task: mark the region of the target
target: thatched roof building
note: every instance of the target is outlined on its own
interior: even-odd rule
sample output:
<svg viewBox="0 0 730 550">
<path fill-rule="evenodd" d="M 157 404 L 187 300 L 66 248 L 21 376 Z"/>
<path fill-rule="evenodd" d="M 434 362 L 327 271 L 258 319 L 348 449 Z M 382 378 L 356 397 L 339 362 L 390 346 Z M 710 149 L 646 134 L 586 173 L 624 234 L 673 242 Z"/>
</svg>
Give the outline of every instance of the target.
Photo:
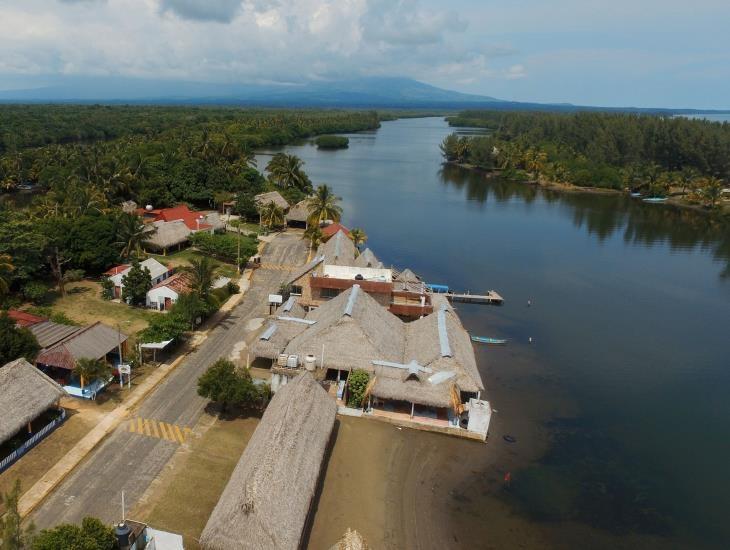
<svg viewBox="0 0 730 550">
<path fill-rule="evenodd" d="M 275 191 L 263 193 L 254 196 L 254 201 L 259 208 L 272 202 L 281 208 L 285 210 L 289 208 L 289 203 L 282 196 L 279 192 Z"/>
<path fill-rule="evenodd" d="M 309 199 L 304 199 L 291 207 L 289 211 L 286 215 L 286 221 L 289 222 L 306 223 L 310 215 L 309 210 Z"/>
<path fill-rule="evenodd" d="M 335 545 L 330 548 L 330 550 L 369 550 L 369 547 L 358 531 L 348 528 L 342 538 Z"/>
<path fill-rule="evenodd" d="M 337 406 L 310 374 L 304 373 L 283 386 L 274 396 L 252 437 L 248 443 L 200 538 L 202 550 L 295 550 L 301 547 L 303 534 L 307 524 L 334 426 Z"/>
<path fill-rule="evenodd" d="M 324 257 L 324 264 L 333 265 L 352 266 L 357 256 L 357 250 L 352 240 L 342 231 L 337 231 L 328 241 L 320 245 L 317 252 L 317 257 Z"/>
<path fill-rule="evenodd" d="M 434 313 L 409 323 L 404 322 L 381 305 L 358 285 L 354 286 L 306 315 L 304 319 L 311 324 L 277 318 L 267 324 L 251 348 L 255 356 L 274 359 L 281 353 L 303 356 L 310 354 L 320 359 L 324 348 L 324 366 L 329 369 L 345 370 L 364 369 L 374 374 L 371 395 L 384 399 L 406 401 L 436 407 L 451 407 L 454 401 L 453 387 L 460 391 L 477 393 L 484 389 L 470 338 L 452 307 L 443 296 L 433 296 Z"/>
<path fill-rule="evenodd" d="M 149 224 L 156 229 L 150 236 L 147 241 L 148 247 L 159 250 L 164 250 L 187 242 L 192 231 L 183 220 L 165 221 L 160 220 Z"/>
<path fill-rule="evenodd" d="M 67 395 L 63 388 L 24 359 L 20 358 L 0 367 L 0 444 L 12 437 L 30 422 Z"/>
<path fill-rule="evenodd" d="M 379 269 L 384 267 L 383 263 L 382 263 L 368 247 L 361 253 L 360 253 L 354 261 L 352 265 L 356 267 L 371 268 L 375 268 Z"/>
</svg>

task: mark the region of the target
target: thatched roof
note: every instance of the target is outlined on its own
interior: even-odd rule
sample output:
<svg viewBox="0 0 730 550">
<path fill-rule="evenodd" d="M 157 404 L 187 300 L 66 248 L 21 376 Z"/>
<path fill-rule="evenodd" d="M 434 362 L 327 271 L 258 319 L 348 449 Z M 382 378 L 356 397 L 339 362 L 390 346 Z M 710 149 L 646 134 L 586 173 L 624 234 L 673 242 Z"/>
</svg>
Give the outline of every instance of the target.
<svg viewBox="0 0 730 550">
<path fill-rule="evenodd" d="M 211 226 L 215 230 L 220 230 L 225 228 L 226 224 L 221 218 L 220 214 L 215 211 L 204 213 L 204 223 Z"/>
<path fill-rule="evenodd" d="M 0 367 L 0 412 L 0 444 L 9 439 L 30 422 L 54 404 L 62 397 L 67 395 L 63 388 L 24 359 L 20 358 Z"/>
<path fill-rule="evenodd" d="M 310 214 L 309 211 L 309 199 L 305 199 L 292 206 L 286 216 L 286 221 L 302 222 L 306 222 Z"/>
<path fill-rule="evenodd" d="M 369 550 L 369 547 L 360 534 L 360 533 L 355 530 L 348 528 L 340 541 L 330 548 L 330 550 Z"/>
<path fill-rule="evenodd" d="M 183 220 L 167 221 L 156 221 L 149 225 L 155 227 L 155 232 L 148 238 L 147 243 L 151 248 L 160 249 L 160 250 L 183 243 L 188 241 L 189 236 L 192 232 Z"/>
<path fill-rule="evenodd" d="M 395 279 L 395 281 L 404 282 L 419 282 L 420 278 L 412 271 L 408 268 L 405 268 Z"/>
<path fill-rule="evenodd" d="M 323 255 L 317 255 L 313 260 L 295 270 L 289 277 L 286 282 L 287 284 L 291 284 L 298 280 L 310 272 L 319 265 L 324 262 L 325 258 Z"/>
<path fill-rule="evenodd" d="M 405 332 L 404 323 L 391 313 L 357 285 L 355 285 L 307 315 L 307 320 L 315 320 L 316 324 L 309 326 L 291 341 L 285 349 L 287 353 L 301 355 L 312 354 L 320 358 L 324 344 L 325 367 L 347 370 L 354 368 L 372 369 L 372 360 L 377 359 L 398 362 L 402 361 Z"/>
<path fill-rule="evenodd" d="M 317 256 L 324 256 L 324 260 L 325 264 L 351 266 L 357 255 L 357 250 L 351 239 L 342 231 L 338 231 L 325 243 L 319 246 Z"/>
<path fill-rule="evenodd" d="M 451 403 L 450 391 L 453 384 L 461 391 L 476 392 L 484 389 L 470 338 L 454 310 L 443 296 L 434 296 L 434 313 L 416 321 L 405 323 L 382 306 L 371 296 L 356 285 L 306 315 L 305 319 L 316 323 L 310 325 L 289 321 L 273 320 L 263 329 L 252 349 L 256 356 L 274 359 L 281 353 L 303 356 L 309 353 L 320 359 L 324 348 L 324 367 L 342 370 L 364 369 L 376 376 L 371 395 L 384 399 L 408 401 L 436 407 L 448 407 Z M 267 333 L 273 323 L 276 329 Z M 378 364 L 384 362 L 398 365 Z"/>
<path fill-rule="evenodd" d="M 367 248 L 357 257 L 352 265 L 357 267 L 370 268 L 383 268 L 383 263 L 379 261 L 373 252 L 368 248 Z"/>
<path fill-rule="evenodd" d="M 275 191 L 268 192 L 259 194 L 254 196 L 254 201 L 257 206 L 261 207 L 268 204 L 272 202 L 278 206 L 285 210 L 289 208 L 289 203 L 283 198 L 279 192 Z"/>
<path fill-rule="evenodd" d="M 102 359 L 110 352 L 115 351 L 119 344 L 125 342 L 128 336 L 100 322 L 96 322 L 88 327 L 78 330 L 52 347 L 41 351 L 35 361 L 39 364 L 74 370 L 77 360 L 82 358 L 95 359 Z"/>
<path fill-rule="evenodd" d="M 247 445 L 200 538 L 202 550 L 296 550 L 300 547 L 334 426 L 337 407 L 335 403 L 309 373 L 303 373 L 279 389 L 270 403 L 253 435 Z"/>
</svg>

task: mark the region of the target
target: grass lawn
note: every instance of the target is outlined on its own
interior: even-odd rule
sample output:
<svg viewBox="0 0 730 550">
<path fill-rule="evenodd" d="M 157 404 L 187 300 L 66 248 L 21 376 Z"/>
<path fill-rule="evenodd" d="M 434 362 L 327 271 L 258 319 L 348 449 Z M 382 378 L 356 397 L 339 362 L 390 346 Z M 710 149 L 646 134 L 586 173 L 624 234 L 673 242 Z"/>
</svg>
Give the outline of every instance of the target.
<svg viewBox="0 0 730 550">
<path fill-rule="evenodd" d="M 158 255 L 150 254 L 149 256 L 156 259 L 165 265 L 171 265 L 176 268 L 190 265 L 191 259 L 198 259 L 207 256 L 194 248 L 188 248 L 177 252 L 171 253 L 167 255 Z M 235 265 L 222 262 L 214 258 L 209 257 L 212 262 L 216 265 L 218 275 L 232 278 L 237 276 L 237 271 Z"/>
<path fill-rule="evenodd" d="M 170 531 L 183 535 L 185 548 L 198 549 L 198 539 L 248 441 L 259 422 L 258 417 L 237 418 L 230 420 L 222 420 L 205 414 L 194 432 L 203 432 L 179 450 L 158 479 L 154 481 L 144 498 L 130 514 L 130 518 L 148 523 L 152 527 Z"/>
<path fill-rule="evenodd" d="M 99 283 L 86 280 L 74 283 L 69 283 L 66 288 L 67 292 L 66 296 L 58 296 L 50 305 L 54 311 L 62 312 L 72 320 L 82 325 L 100 321 L 112 327 L 116 327 L 119 322 L 121 331 L 129 335 L 144 329 L 152 316 L 161 314 L 152 310 L 131 307 L 121 303 L 101 299 L 101 287 Z"/>
</svg>

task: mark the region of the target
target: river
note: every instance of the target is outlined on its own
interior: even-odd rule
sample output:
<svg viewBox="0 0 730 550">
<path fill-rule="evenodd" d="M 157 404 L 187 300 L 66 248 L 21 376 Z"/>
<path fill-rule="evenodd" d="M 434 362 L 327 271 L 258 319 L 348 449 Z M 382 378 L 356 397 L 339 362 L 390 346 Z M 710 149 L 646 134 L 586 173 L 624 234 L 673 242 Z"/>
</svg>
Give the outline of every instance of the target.
<svg viewBox="0 0 730 550">
<path fill-rule="evenodd" d="M 369 245 L 384 263 L 412 269 L 427 281 L 475 292 L 494 288 L 506 298 L 504 307 L 459 306 L 459 314 L 470 333 L 509 339 L 505 348 L 476 348 L 487 397 L 496 411 L 487 445 L 422 433 L 383 435 L 382 447 L 422 446 L 427 456 L 450 456 L 448 472 L 430 471 L 428 480 L 411 480 L 416 484 L 432 483 L 431 498 L 398 505 L 414 507 L 418 516 L 437 523 L 455 547 L 678 547 L 730 547 L 730 405 L 730 233 L 693 212 L 638 202 L 623 196 L 563 193 L 498 180 L 442 164 L 438 144 L 452 130 L 440 117 L 384 122 L 379 130 L 348 135 L 351 144 L 347 150 L 321 151 L 308 142 L 283 148 L 300 157 L 314 183 L 329 183 L 342 198 L 345 225 L 365 228 Z M 359 527 L 383 546 L 431 547 L 416 535 L 394 534 L 389 540 L 365 525 Z M 338 528 L 357 527 L 362 515 L 340 511 Z M 337 497 L 326 484 L 319 508 L 336 510 Z M 316 518 L 312 538 L 327 543 L 321 513 Z M 355 467 L 342 478 L 353 479 L 359 470 Z M 268 159 L 265 153 L 258 158 L 261 169 Z M 505 442 L 504 434 L 511 434 L 517 442 Z M 361 500 L 351 510 L 369 505 Z"/>
</svg>

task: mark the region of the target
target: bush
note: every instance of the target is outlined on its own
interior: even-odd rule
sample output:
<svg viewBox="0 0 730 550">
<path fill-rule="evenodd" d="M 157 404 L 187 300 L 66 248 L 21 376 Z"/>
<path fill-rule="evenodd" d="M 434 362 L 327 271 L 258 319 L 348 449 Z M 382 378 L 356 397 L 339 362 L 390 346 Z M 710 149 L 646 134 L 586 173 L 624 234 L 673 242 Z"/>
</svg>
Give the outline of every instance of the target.
<svg viewBox="0 0 730 550">
<path fill-rule="evenodd" d="M 112 300 L 114 297 L 114 284 L 112 280 L 108 277 L 103 277 L 100 282 L 102 289 L 101 295 L 102 299 L 107 300 Z"/>
<path fill-rule="evenodd" d="M 9 318 L 6 312 L 0 313 L 0 365 L 4 365 L 9 362 L 21 357 L 25 358 L 32 363 L 40 349 L 40 347 L 34 335 L 29 329 L 16 327 L 15 322 Z"/>
<path fill-rule="evenodd" d="M 112 550 L 118 547 L 114 531 L 96 518 L 85 517 L 81 526 L 73 524 L 61 524 L 52 529 L 42 530 L 32 543 L 32 550 Z"/>
<path fill-rule="evenodd" d="M 349 139 L 345 137 L 340 136 L 328 135 L 324 135 L 316 138 L 315 143 L 319 149 L 334 149 L 349 148 Z"/>
<path fill-rule="evenodd" d="M 227 285 L 227 290 L 229 295 L 237 294 L 240 293 L 240 286 L 236 283 L 232 281 L 229 281 Z"/>
<path fill-rule="evenodd" d="M 25 299 L 37 304 L 38 303 L 43 302 L 47 295 L 49 288 L 47 285 L 39 281 L 31 281 L 22 286 L 22 293 Z"/>
<path fill-rule="evenodd" d="M 367 371 L 360 369 L 356 369 L 351 372 L 348 381 L 348 401 L 347 403 L 349 407 L 361 408 L 366 389 L 370 379 L 370 375 Z"/>
<path fill-rule="evenodd" d="M 226 234 L 211 234 L 204 232 L 199 232 L 191 235 L 191 241 L 194 246 L 203 253 L 225 262 L 231 263 L 235 263 L 238 255 L 238 235 Z M 255 255 L 258 249 L 256 240 L 246 236 L 241 236 L 240 241 L 241 246 L 240 251 L 241 264 L 245 266 L 249 257 Z"/>
<path fill-rule="evenodd" d="M 226 412 L 228 404 L 246 407 L 253 406 L 261 402 L 268 395 L 268 388 L 256 386 L 247 370 L 237 370 L 234 364 L 230 360 L 219 359 L 198 379 L 198 394 L 202 397 L 206 397 L 221 404 L 221 411 Z"/>
</svg>

